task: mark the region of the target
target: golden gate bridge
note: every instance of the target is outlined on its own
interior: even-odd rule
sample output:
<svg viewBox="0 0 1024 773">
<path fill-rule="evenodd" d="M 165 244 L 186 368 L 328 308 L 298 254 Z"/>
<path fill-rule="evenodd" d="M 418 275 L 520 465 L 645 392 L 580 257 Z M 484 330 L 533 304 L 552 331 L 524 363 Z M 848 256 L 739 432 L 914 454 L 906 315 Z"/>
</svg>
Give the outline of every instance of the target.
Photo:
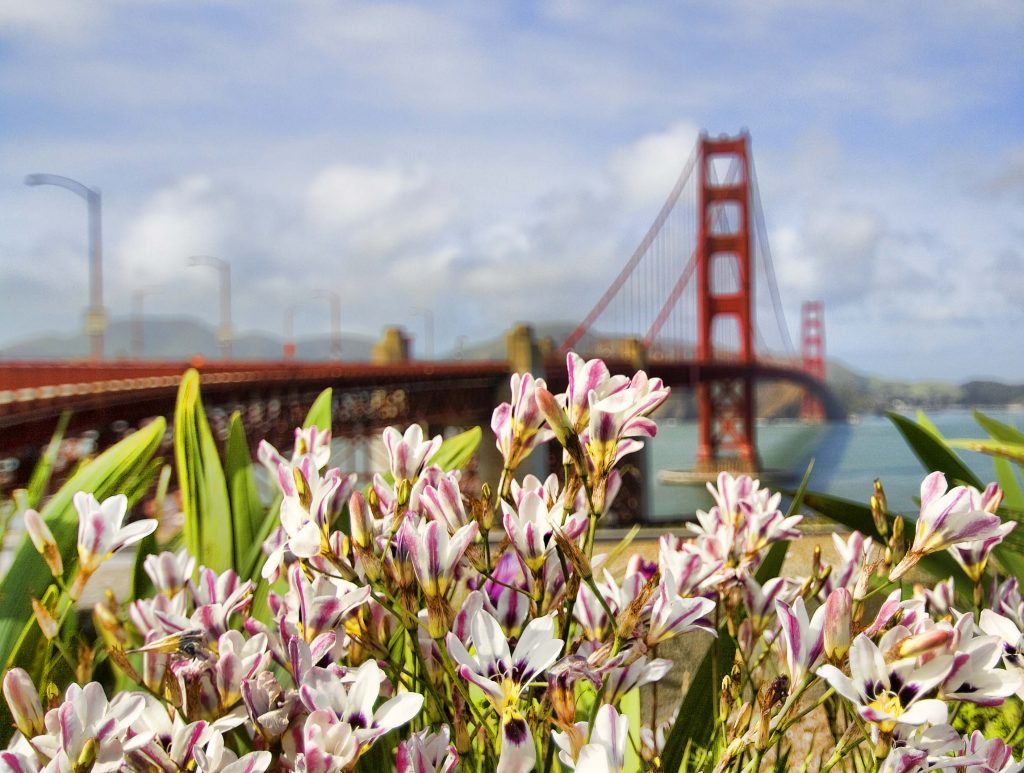
<svg viewBox="0 0 1024 773">
<path fill-rule="evenodd" d="M 748 134 L 731 137 L 702 136 L 657 217 L 617 278 L 552 357 L 522 356 L 537 349 L 528 341 L 510 344 L 507 361 L 410 361 L 402 352 L 381 363 L 208 361 L 199 364 L 206 404 L 241 410 L 252 436 L 260 437 L 288 425 L 327 385 L 334 389 L 333 419 L 336 436 L 365 434 L 391 424 L 423 422 L 436 427 L 487 425 L 493 405 L 506 398 L 509 373 L 527 368 L 543 374 L 554 391 L 565 387 L 564 351 L 575 348 L 583 355 L 603 357 L 615 373 L 641 367 L 674 387 L 695 390 L 699 430 L 696 470 L 757 470 L 758 462 L 755 413 L 755 385 L 765 381 L 790 382 L 803 390 L 801 417 L 810 420 L 840 417 L 840 409 L 825 385 L 823 311 L 820 303 L 803 304 L 801 350 L 796 352 L 788 331 L 770 252 Z M 180 375 L 195 362 L 83 361 L 0 362 L 0 453 L 13 455 L 46 442 L 62 412 L 72 411 L 70 430 L 92 429 L 103 438 L 115 422 L 134 424 L 172 411 Z"/>
</svg>

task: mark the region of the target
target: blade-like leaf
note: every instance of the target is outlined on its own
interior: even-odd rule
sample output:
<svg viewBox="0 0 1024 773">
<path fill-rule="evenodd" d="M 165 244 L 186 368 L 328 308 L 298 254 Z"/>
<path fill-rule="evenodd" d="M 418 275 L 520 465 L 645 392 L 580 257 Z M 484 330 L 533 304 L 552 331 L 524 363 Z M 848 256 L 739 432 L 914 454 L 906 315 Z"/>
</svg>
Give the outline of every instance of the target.
<svg viewBox="0 0 1024 773">
<path fill-rule="evenodd" d="M 153 532 L 138 543 L 133 566 L 131 598 L 136 599 L 143 598 L 151 594 L 154 590 L 153 583 L 144 569 L 144 563 L 147 556 L 156 553 L 158 546 L 156 532 Z M 163 514 L 167 491 L 173 470 L 171 465 L 162 463 L 155 495 L 153 501 L 154 513 Z"/>
<path fill-rule="evenodd" d="M 246 557 L 267 514 L 260 500 L 254 476 L 248 443 L 242 423 L 240 413 L 236 411 L 231 415 L 228 439 L 225 454 L 225 470 L 230 490 L 231 514 L 235 544 L 234 551 L 237 560 Z"/>
<path fill-rule="evenodd" d="M 711 736 L 715 717 L 714 704 L 718 697 L 719 686 L 714 684 L 714 673 L 727 674 L 732 666 L 735 652 L 735 642 L 725 631 L 720 630 L 718 647 L 711 646 L 693 675 L 674 724 L 667 738 L 662 756 L 665 773 L 676 773 L 680 768 L 684 752 L 688 745 L 706 746 Z M 717 651 L 718 658 L 717 669 L 712 666 Z"/>
<path fill-rule="evenodd" d="M 1024 432 L 1009 424 L 997 420 L 989 416 L 978 410 L 974 410 L 973 415 L 975 419 L 982 427 L 991 436 L 993 440 L 999 440 L 1016 443 L 1024 443 Z"/>
<path fill-rule="evenodd" d="M 448 471 L 460 468 L 473 456 L 482 438 L 482 429 L 477 426 L 444 440 L 436 453 L 431 459 L 431 463 L 440 466 L 444 471 Z"/>
<path fill-rule="evenodd" d="M 331 388 L 327 388 L 320 393 L 309 410 L 303 425 L 303 429 L 316 426 L 321 432 L 332 428 L 332 397 L 333 393 Z"/>
<path fill-rule="evenodd" d="M 968 439 L 953 439 L 948 442 L 950 446 L 1010 460 L 1019 464 L 1024 464 L 1024 443 L 1020 443 L 992 440 Z"/>
<path fill-rule="evenodd" d="M 174 446 L 176 466 L 184 516 L 184 533 L 186 546 L 199 564 L 220 572 L 233 567 L 234 562 L 231 512 L 226 481 L 217 450 L 200 398 L 199 375 L 193 368 L 183 375 L 179 389 L 174 420 Z"/>
<path fill-rule="evenodd" d="M 944 473 L 951 483 L 970 485 L 980 489 L 985 487 L 961 459 L 935 431 L 895 412 L 888 412 L 887 416 L 896 426 L 898 430 L 924 467 L 927 472 L 940 471 Z"/>
<path fill-rule="evenodd" d="M 75 472 L 47 502 L 41 513 L 60 548 L 65 569 L 69 576 L 77 564 L 77 534 L 78 518 L 72 504 L 73 495 L 81 491 L 91 492 L 101 501 L 117 493 L 127 493 L 131 500 L 144 482 L 144 477 L 150 467 L 150 460 L 157 449 L 166 429 L 166 422 L 159 418 L 113 446 Z M 26 535 L 19 546 L 8 571 L 0 584 L 0 663 L 9 668 L 11 657 L 27 623 L 33 619 L 31 599 L 41 597 L 52 581 L 49 570 Z M 12 732 L 12 722 L 5 702 L 0 702 L 0 745 L 5 746 Z"/>
<path fill-rule="evenodd" d="M 72 505 L 72 497 L 80 491 L 92 492 L 100 501 L 123 491 L 134 479 L 145 471 L 164 434 L 167 425 L 161 417 L 108 449 L 73 475 L 48 501 L 41 513 L 61 550 L 64 567 L 69 574 L 77 564 L 77 514 Z M 24 622 L 32 615 L 31 598 L 41 596 L 52 580 L 47 567 L 25 535 L 0 586 L 0 661 L 5 663 Z"/>
<path fill-rule="evenodd" d="M 61 414 L 56 428 L 46 449 L 34 468 L 27 487 L 27 506 L 36 510 L 46 493 L 60 449 L 71 415 L 70 411 L 66 411 Z"/>
</svg>

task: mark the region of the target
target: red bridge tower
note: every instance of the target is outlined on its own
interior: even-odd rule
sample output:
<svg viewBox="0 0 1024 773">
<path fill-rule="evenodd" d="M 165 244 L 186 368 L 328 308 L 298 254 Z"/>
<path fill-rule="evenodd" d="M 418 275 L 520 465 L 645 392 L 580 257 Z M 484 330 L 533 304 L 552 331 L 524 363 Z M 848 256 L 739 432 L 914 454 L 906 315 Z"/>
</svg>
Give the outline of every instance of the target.
<svg viewBox="0 0 1024 773">
<path fill-rule="evenodd" d="M 749 149 L 749 135 L 743 133 L 737 137 L 712 139 L 701 135 L 698 151 L 696 276 L 697 282 L 697 361 L 703 362 L 733 358 L 745 366 L 754 364 L 752 303 L 753 279 L 750 215 L 751 203 Z M 709 382 L 701 379 L 696 389 L 699 419 L 697 470 L 712 470 L 727 466 L 736 470 L 753 471 L 758 467 L 755 438 L 754 386 L 749 375 Z M 738 351 L 716 351 L 716 318 L 735 319 L 739 337 Z M 721 182 L 717 179 L 716 162 L 727 162 L 729 171 Z"/>
<path fill-rule="evenodd" d="M 825 381 L 824 322 L 823 303 L 819 301 L 810 301 L 802 303 L 801 318 L 801 350 L 803 371 L 823 382 Z M 824 407 L 820 398 L 807 391 L 804 395 L 801 407 L 801 419 L 808 421 L 823 421 L 825 417 Z"/>
</svg>

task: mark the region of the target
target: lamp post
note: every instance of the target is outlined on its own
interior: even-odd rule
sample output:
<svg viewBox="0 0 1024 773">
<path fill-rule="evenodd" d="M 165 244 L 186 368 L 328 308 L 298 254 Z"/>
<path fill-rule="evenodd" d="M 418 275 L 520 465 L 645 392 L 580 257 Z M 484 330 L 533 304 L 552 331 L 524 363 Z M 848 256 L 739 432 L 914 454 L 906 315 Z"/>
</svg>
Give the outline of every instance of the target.
<svg viewBox="0 0 1024 773">
<path fill-rule="evenodd" d="M 342 345 L 341 340 L 340 317 L 340 296 L 338 292 L 331 290 L 319 289 L 314 291 L 313 297 L 328 299 L 330 303 L 331 317 L 331 358 L 337 360 L 341 360 L 341 353 Z"/>
<path fill-rule="evenodd" d="M 28 174 L 23 181 L 29 186 L 53 185 L 67 189 L 82 197 L 87 202 L 89 246 L 89 294 L 90 302 L 85 319 L 85 330 L 91 341 L 91 355 L 93 359 L 102 359 L 104 355 L 104 335 L 107 324 L 106 312 L 103 306 L 102 273 L 101 195 L 99 191 L 88 187 L 72 179 L 52 174 Z"/>
<path fill-rule="evenodd" d="M 434 338 L 434 315 L 431 309 L 423 307 L 415 307 L 411 312 L 416 315 L 422 315 L 424 320 L 426 347 L 425 345 L 426 355 L 425 359 L 433 359 L 434 353 L 433 336 Z"/>
<path fill-rule="evenodd" d="M 144 296 L 156 292 L 159 288 L 150 286 L 136 289 L 132 295 L 132 323 L 131 346 L 132 356 L 136 359 L 141 359 L 144 354 Z"/>
<path fill-rule="evenodd" d="M 218 270 L 220 278 L 220 325 L 218 331 L 218 338 L 222 359 L 231 359 L 231 347 L 233 336 L 231 318 L 230 263 L 218 257 L 207 255 L 194 255 L 187 258 L 190 266 L 206 265 Z"/>
</svg>

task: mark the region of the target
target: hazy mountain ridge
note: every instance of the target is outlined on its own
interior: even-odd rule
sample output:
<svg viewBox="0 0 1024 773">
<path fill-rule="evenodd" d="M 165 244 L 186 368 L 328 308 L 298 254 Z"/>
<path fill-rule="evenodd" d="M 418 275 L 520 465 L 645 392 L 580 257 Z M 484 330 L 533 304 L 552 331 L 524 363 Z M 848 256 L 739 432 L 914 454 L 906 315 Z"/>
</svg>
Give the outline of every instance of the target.
<svg viewBox="0 0 1024 773">
<path fill-rule="evenodd" d="M 143 331 L 143 359 L 189 359 L 197 355 L 210 359 L 217 359 L 220 350 L 215 329 L 200 321 L 189 318 L 154 317 L 145 320 Z M 42 335 L 0 348 L 0 359 L 65 359 L 84 358 L 89 355 L 89 341 L 83 333 L 69 335 Z M 283 359 L 283 338 L 260 332 L 237 332 L 232 344 L 232 356 L 237 359 L 272 360 Z M 110 358 L 133 358 L 133 322 L 129 319 L 113 319 L 107 331 L 105 345 L 106 355 Z M 330 335 L 296 338 L 295 359 L 326 360 L 332 358 Z M 368 361 L 375 341 L 367 337 L 342 334 L 341 355 L 344 360 Z"/>
</svg>

